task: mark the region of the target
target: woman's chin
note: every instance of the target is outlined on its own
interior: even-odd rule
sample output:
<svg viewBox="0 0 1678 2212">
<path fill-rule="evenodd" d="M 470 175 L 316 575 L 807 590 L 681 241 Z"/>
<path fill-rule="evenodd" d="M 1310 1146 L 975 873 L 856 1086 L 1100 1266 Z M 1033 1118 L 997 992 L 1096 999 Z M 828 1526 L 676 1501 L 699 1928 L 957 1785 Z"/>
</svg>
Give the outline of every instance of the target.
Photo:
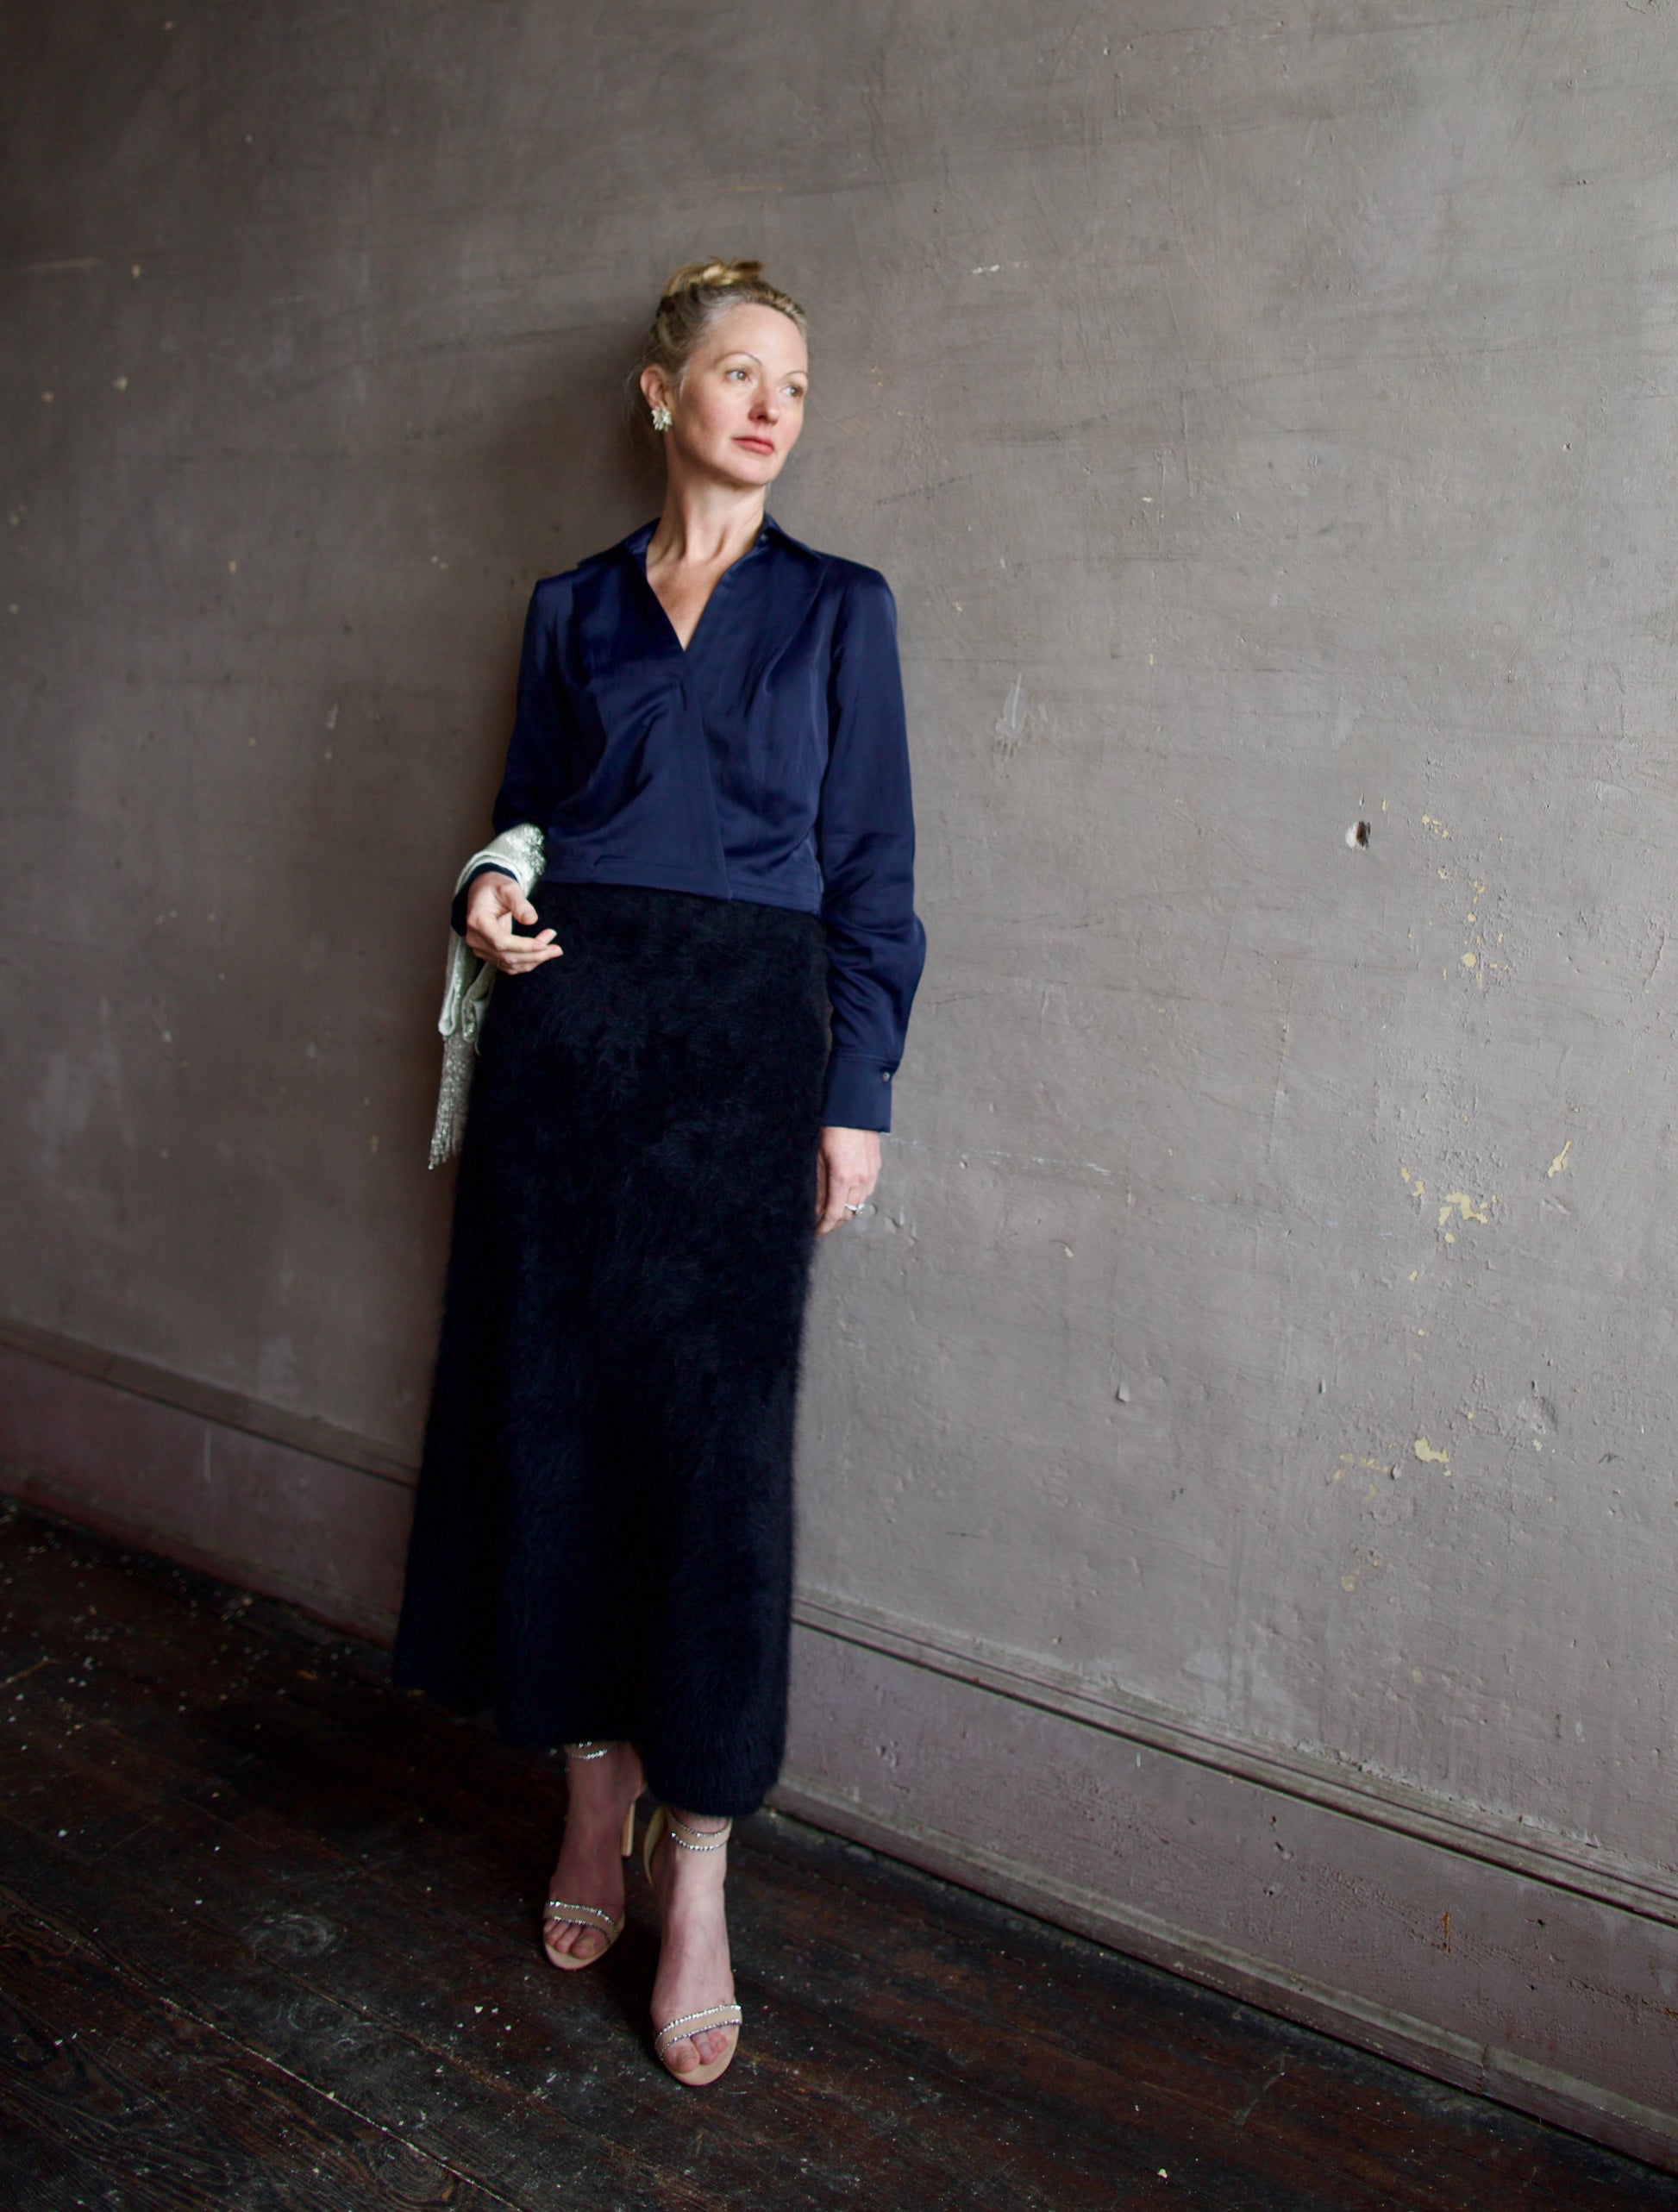
<svg viewBox="0 0 1678 2212">
<path fill-rule="evenodd" d="M 698 467 L 715 483 L 739 491 L 763 490 L 777 478 L 786 457 L 782 452 L 759 454 L 736 447 L 722 454 L 700 458 Z"/>
</svg>

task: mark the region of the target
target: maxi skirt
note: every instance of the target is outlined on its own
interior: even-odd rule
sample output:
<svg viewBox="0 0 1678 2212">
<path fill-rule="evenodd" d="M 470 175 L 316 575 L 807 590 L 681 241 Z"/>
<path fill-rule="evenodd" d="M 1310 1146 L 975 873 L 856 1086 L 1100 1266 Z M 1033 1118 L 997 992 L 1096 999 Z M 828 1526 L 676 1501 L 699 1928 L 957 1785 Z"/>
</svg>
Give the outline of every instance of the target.
<svg viewBox="0 0 1678 2212">
<path fill-rule="evenodd" d="M 466 1711 L 492 1709 L 504 1738 L 533 1748 L 594 1738 L 635 1741 L 655 1794 L 702 1815 L 749 1813 L 777 1776 L 784 1744 L 792 1552 L 792 1455 L 795 1397 L 811 1256 L 827 1021 L 826 943 L 817 916 L 656 889 L 542 883 L 533 901 L 565 953 L 523 977 L 498 977 L 483 1031 L 460 1169 L 441 1330 L 395 1656 L 395 1680 Z"/>
</svg>

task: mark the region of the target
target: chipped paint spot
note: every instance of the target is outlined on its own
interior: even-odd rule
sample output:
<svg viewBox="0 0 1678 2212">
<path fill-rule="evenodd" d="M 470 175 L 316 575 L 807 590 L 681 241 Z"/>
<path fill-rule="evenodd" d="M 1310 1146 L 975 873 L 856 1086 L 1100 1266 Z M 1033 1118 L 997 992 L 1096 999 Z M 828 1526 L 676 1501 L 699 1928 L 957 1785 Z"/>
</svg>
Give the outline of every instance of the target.
<svg viewBox="0 0 1678 2212">
<path fill-rule="evenodd" d="M 1463 953 L 1461 956 L 1462 965 L 1469 969 L 1473 969 L 1478 966 L 1478 956 L 1475 951 L 1469 950 Z"/>
<path fill-rule="evenodd" d="M 1569 1138 L 1564 1144 L 1562 1150 L 1553 1159 L 1547 1170 L 1547 1179 L 1553 1179 L 1566 1168 L 1573 1141 Z"/>
<path fill-rule="evenodd" d="M 1411 1191 L 1412 1195 L 1420 1200 L 1425 1194 L 1425 1183 L 1420 1177 L 1412 1177 L 1410 1170 L 1401 1164 L 1399 1169 L 1401 1178 Z"/>
<path fill-rule="evenodd" d="M 1412 1447 L 1414 1456 L 1419 1463 L 1449 1467 L 1449 1456 L 1448 1449 L 1439 1449 L 1433 1446 L 1424 1434 L 1416 1439 Z"/>
<path fill-rule="evenodd" d="M 1425 812 L 1420 817 L 1423 826 L 1430 830 L 1434 836 L 1449 841 L 1452 834 L 1440 820 Z"/>
<path fill-rule="evenodd" d="M 1339 1577 L 1342 1589 L 1349 1594 L 1356 1591 L 1357 1578 L 1356 1574 L 1346 1574 Z"/>
<path fill-rule="evenodd" d="M 1450 1222 L 1455 1213 L 1463 1223 L 1473 1222 L 1489 1226 L 1491 1219 L 1490 1206 L 1496 1202 L 1495 1196 L 1482 1204 L 1477 1204 L 1469 1194 L 1458 1190 L 1447 1193 L 1439 1211 L 1438 1224 L 1442 1229 Z"/>
</svg>

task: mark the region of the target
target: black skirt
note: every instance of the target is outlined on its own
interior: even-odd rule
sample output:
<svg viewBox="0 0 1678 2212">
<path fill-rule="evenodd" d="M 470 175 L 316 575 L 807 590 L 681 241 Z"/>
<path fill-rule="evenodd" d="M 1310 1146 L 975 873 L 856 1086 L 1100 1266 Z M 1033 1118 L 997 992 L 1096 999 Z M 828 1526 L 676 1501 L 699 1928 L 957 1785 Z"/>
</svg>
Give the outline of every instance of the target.
<svg viewBox="0 0 1678 2212">
<path fill-rule="evenodd" d="M 481 1041 L 460 1171 L 443 1319 L 395 1656 L 395 1679 L 469 1712 L 492 1708 L 504 1738 L 533 1747 L 588 1739 L 631 1739 L 640 1746 L 650 1788 L 678 1808 L 712 1816 L 752 1811 L 777 1776 L 784 1743 L 792 1551 L 792 1469 L 795 1394 L 811 1254 L 827 1018 L 826 952 L 817 916 L 655 889 L 542 883 L 533 900 L 565 954 L 522 978 L 498 978 Z"/>
</svg>

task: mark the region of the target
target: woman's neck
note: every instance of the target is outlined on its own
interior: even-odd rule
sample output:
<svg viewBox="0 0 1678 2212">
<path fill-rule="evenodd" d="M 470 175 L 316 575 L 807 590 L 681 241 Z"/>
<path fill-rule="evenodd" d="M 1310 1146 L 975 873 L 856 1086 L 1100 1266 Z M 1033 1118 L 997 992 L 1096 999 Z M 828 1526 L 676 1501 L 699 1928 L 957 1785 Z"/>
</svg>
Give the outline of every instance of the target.
<svg viewBox="0 0 1678 2212">
<path fill-rule="evenodd" d="M 648 564 L 674 563 L 680 567 L 705 570 L 729 567 L 751 548 L 762 525 L 767 503 L 767 490 L 673 481 L 668 483 L 664 507 L 646 551 Z"/>
</svg>

